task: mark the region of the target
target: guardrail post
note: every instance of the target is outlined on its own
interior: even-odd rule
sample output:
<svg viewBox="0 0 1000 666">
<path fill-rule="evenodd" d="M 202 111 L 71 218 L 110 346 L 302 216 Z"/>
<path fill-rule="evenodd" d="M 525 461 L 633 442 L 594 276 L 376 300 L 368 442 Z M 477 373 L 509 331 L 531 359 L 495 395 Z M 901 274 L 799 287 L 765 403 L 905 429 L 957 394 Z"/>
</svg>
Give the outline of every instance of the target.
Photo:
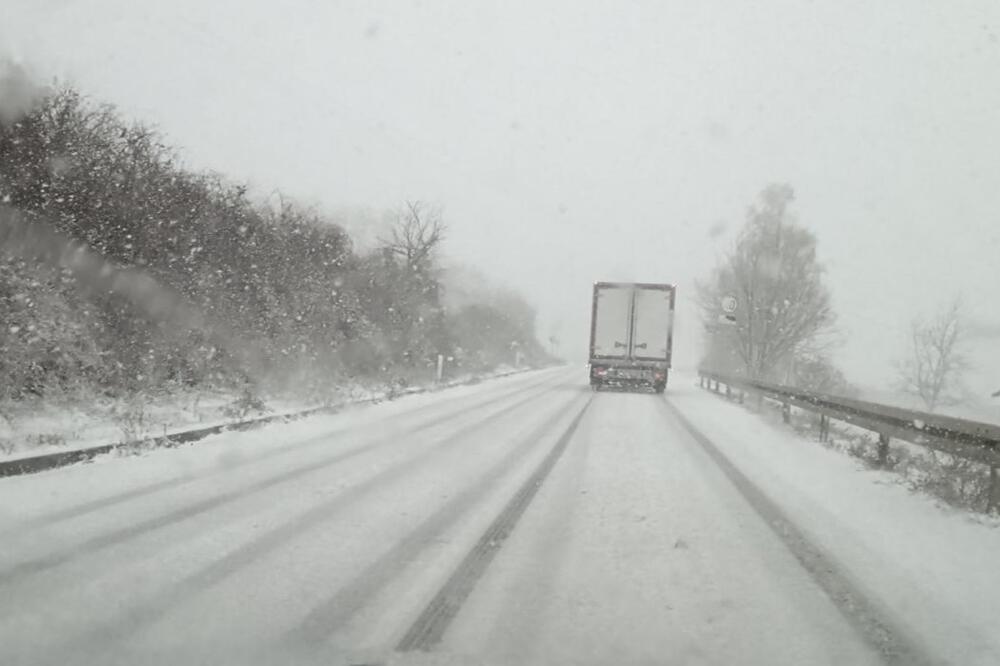
<svg viewBox="0 0 1000 666">
<path fill-rule="evenodd" d="M 988 495 L 988 501 L 985 513 L 990 514 L 996 511 L 1000 510 L 1000 468 L 995 462 L 990 464 L 990 475 Z"/>
<path fill-rule="evenodd" d="M 878 463 L 880 467 L 885 467 L 888 465 L 888 461 L 890 438 L 887 434 L 879 433 L 878 450 L 877 448 L 878 458 Z"/>
<path fill-rule="evenodd" d="M 820 414 L 819 427 L 819 441 L 824 442 L 828 441 L 829 437 L 829 417 L 824 414 Z"/>
</svg>

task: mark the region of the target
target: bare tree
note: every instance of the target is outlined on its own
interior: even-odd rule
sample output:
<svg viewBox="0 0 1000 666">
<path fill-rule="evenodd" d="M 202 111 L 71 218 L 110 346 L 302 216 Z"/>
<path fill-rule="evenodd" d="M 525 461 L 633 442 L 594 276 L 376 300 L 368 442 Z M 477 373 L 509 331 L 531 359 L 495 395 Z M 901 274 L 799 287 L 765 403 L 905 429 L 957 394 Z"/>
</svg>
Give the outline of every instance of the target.
<svg viewBox="0 0 1000 666">
<path fill-rule="evenodd" d="M 432 256 L 435 249 L 444 239 L 446 228 L 443 222 L 440 209 L 428 206 L 419 201 L 413 202 L 408 201 L 397 214 L 388 238 L 381 241 L 383 248 L 392 254 L 402 258 L 407 270 L 414 271 L 425 269 Z"/>
<path fill-rule="evenodd" d="M 832 330 L 833 315 L 828 292 L 821 279 L 823 270 L 816 257 L 816 239 L 812 233 L 797 224 L 787 210 L 795 194 L 789 185 L 771 185 L 762 192 L 758 204 L 750 207 L 745 225 L 732 251 L 722 262 L 708 282 L 698 284 L 698 296 L 706 324 L 713 332 L 707 361 L 739 366 L 716 368 L 725 371 L 742 371 L 749 377 L 776 379 L 787 374 L 796 355 L 817 353 L 823 334 Z M 728 322 L 719 323 L 722 312 L 721 302 L 729 296 L 737 305 Z"/>
<path fill-rule="evenodd" d="M 961 400 L 961 378 L 968 364 L 960 350 L 963 337 L 961 305 L 957 299 L 928 320 L 917 318 L 911 324 L 910 355 L 898 364 L 902 389 L 908 393 L 919 397 L 930 412 L 943 404 L 955 404 Z"/>
</svg>

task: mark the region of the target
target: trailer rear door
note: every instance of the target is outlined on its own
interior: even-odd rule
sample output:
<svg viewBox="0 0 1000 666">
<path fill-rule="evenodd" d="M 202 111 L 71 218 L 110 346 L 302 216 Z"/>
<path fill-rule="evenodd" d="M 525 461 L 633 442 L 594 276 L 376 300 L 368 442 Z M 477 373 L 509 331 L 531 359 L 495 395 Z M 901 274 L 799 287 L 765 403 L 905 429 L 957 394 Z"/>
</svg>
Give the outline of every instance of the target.
<svg viewBox="0 0 1000 666">
<path fill-rule="evenodd" d="M 641 287 L 635 290 L 634 323 L 632 338 L 632 357 L 638 360 L 669 361 L 669 352 L 672 321 L 673 294 L 672 289 Z"/>
<path fill-rule="evenodd" d="M 633 291 L 630 286 L 597 286 L 594 293 L 593 331 L 591 356 L 595 357 L 608 358 L 626 358 L 629 348 L 629 325 L 631 317 L 632 295 Z"/>
</svg>

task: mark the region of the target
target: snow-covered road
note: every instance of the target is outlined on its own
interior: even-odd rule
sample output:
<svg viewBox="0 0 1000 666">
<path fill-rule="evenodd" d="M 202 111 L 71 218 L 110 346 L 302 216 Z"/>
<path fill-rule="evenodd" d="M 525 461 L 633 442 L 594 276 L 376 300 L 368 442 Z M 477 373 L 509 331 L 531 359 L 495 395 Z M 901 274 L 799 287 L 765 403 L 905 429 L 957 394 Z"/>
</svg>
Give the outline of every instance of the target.
<svg viewBox="0 0 1000 666">
<path fill-rule="evenodd" d="M 193 446 L 0 480 L 0 664 L 456 663 L 837 664 L 1000 663 L 999 614 L 987 612 L 1000 597 L 1000 576 L 992 572 L 1000 547 L 1000 530 L 947 512 L 856 466 L 852 460 L 773 428 L 754 415 L 694 388 L 689 378 L 677 377 L 664 396 L 591 392 L 580 367 L 541 371 L 249 432 L 224 434 Z"/>
</svg>

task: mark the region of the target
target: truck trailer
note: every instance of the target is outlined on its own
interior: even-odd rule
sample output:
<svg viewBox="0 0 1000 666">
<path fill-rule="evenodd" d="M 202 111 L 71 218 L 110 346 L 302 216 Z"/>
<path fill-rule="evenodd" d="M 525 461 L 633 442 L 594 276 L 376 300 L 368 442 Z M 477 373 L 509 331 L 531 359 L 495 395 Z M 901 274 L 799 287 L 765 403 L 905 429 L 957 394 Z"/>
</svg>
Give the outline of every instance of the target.
<svg viewBox="0 0 1000 666">
<path fill-rule="evenodd" d="M 594 284 L 590 344 L 590 384 L 595 391 L 604 387 L 647 388 L 662 394 L 665 389 L 671 364 L 673 319 L 676 287 L 669 284 L 600 282 Z"/>
</svg>

